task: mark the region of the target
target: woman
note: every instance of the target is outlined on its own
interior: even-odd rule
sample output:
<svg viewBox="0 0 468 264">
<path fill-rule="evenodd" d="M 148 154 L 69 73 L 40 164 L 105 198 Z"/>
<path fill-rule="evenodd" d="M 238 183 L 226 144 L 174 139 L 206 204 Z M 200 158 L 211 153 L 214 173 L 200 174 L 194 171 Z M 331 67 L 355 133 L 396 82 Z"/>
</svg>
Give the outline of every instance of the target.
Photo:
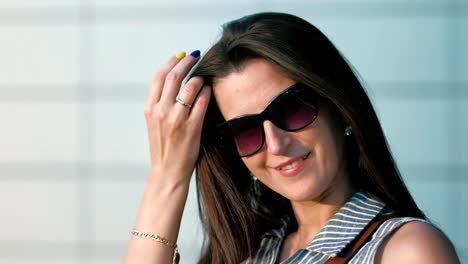
<svg viewBox="0 0 468 264">
<path fill-rule="evenodd" d="M 171 58 L 156 75 L 145 110 L 151 149 L 151 172 L 126 258 L 126 263 L 169 263 L 178 255 L 176 242 L 192 170 L 196 167 L 200 214 L 206 233 L 205 244 L 198 263 L 330 263 L 339 259 L 351 263 L 459 263 L 451 243 L 442 233 L 431 225 L 417 206 L 401 179 L 372 106 L 356 75 L 330 41 L 316 28 L 298 17 L 277 13 L 259 13 L 226 24 L 221 38 L 202 58 L 178 96 L 179 87 L 192 66 L 200 60 L 198 50 L 184 58 L 177 56 Z"/>
</svg>

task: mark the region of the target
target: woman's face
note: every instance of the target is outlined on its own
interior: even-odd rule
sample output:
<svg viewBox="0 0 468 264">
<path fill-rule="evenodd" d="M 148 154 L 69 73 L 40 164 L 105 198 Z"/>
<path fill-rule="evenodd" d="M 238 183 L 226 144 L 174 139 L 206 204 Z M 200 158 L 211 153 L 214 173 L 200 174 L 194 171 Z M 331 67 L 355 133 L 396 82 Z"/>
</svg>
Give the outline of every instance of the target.
<svg viewBox="0 0 468 264">
<path fill-rule="evenodd" d="M 346 166 L 344 159 L 344 128 L 339 119 L 322 101 L 319 105 L 319 114 L 314 122 L 301 130 L 294 132 L 288 132 L 281 129 L 268 120 L 263 123 L 263 127 L 265 134 L 265 143 L 259 151 L 251 156 L 242 158 L 248 169 L 264 184 L 276 192 L 292 201 L 317 201 L 333 194 L 345 193 L 350 184 L 345 170 Z M 271 64 L 261 59 L 254 59 L 247 62 L 240 72 L 233 72 L 225 77 L 215 81 L 213 91 L 221 112 L 226 120 L 248 114 L 261 113 L 276 96 L 294 83 Z"/>
</svg>

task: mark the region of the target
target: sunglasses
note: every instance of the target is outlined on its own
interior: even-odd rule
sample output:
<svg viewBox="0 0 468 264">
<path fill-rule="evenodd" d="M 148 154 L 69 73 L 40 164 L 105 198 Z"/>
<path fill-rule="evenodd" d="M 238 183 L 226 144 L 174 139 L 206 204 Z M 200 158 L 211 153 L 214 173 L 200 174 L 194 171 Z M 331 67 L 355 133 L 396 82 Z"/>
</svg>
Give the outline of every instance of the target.
<svg viewBox="0 0 468 264">
<path fill-rule="evenodd" d="M 265 133 L 263 127 L 263 122 L 267 120 L 271 121 L 274 125 L 283 130 L 290 132 L 297 131 L 307 126 L 313 122 L 318 115 L 318 108 L 317 95 L 308 87 L 300 83 L 296 83 L 277 95 L 261 113 L 257 114 L 241 116 L 227 121 L 221 124 L 217 127 L 222 144 L 227 145 L 237 150 L 238 154 L 242 157 L 251 156 L 257 152 L 263 147 L 265 140 Z"/>
</svg>

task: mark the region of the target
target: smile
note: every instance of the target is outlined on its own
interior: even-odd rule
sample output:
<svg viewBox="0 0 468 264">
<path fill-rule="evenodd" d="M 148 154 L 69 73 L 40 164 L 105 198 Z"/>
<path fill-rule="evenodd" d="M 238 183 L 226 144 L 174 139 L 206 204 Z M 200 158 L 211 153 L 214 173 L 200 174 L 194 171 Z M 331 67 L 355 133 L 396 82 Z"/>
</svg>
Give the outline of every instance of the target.
<svg viewBox="0 0 468 264">
<path fill-rule="evenodd" d="M 287 170 L 292 169 L 298 165 L 303 161 L 308 158 L 311 153 L 310 151 L 309 153 L 308 153 L 302 157 L 301 157 L 290 163 L 284 166 L 278 167 L 276 168 L 279 170 Z"/>
</svg>

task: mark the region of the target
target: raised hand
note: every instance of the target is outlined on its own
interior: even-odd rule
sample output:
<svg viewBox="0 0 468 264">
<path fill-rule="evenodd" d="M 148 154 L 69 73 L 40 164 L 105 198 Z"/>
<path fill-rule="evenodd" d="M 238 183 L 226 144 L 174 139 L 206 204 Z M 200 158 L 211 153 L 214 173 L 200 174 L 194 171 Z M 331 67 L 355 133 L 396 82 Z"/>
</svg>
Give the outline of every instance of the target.
<svg viewBox="0 0 468 264">
<path fill-rule="evenodd" d="M 145 115 L 147 124 L 150 147 L 151 163 L 151 171 L 155 174 L 165 174 L 160 176 L 179 182 L 188 182 L 193 170 L 199 153 L 202 124 L 211 94 L 210 87 L 203 85 L 203 79 L 199 77 L 193 77 L 187 82 L 178 96 L 181 83 L 197 60 L 199 56 L 199 51 L 195 51 L 189 56 L 181 58 L 175 56 L 170 59 L 155 76 L 145 108 Z"/>
<path fill-rule="evenodd" d="M 172 57 L 155 75 L 144 111 L 147 124 L 150 149 L 151 170 L 137 217 L 134 231 L 149 233 L 162 237 L 172 244 L 176 244 L 182 216 L 188 193 L 190 179 L 199 153 L 202 125 L 204 117 L 211 95 L 211 88 L 203 85 L 203 79 L 199 77 L 192 77 L 185 85 L 177 98 L 182 81 L 199 58 L 199 51 L 195 51 L 185 58 L 185 53 Z M 154 240 L 137 236 L 132 236 L 124 260 L 124 264 L 165 263 L 171 263 L 175 254 L 174 249 Z"/>
</svg>

